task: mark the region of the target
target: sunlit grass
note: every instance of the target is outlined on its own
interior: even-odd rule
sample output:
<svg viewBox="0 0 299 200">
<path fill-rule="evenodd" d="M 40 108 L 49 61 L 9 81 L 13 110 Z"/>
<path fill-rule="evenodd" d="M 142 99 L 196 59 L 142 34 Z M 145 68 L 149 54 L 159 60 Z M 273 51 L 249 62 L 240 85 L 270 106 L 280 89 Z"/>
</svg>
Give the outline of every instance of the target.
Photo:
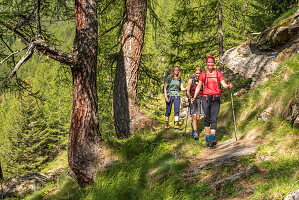
<svg viewBox="0 0 299 200">
<path fill-rule="evenodd" d="M 67 177 L 65 172 L 56 183 L 49 183 L 46 187 L 30 196 L 26 199 L 102 199 L 106 200 L 123 199 L 198 199 L 206 200 L 211 199 L 230 199 L 234 198 L 245 199 L 282 199 L 289 193 L 299 187 L 299 130 L 292 127 L 290 122 L 286 121 L 283 115 L 284 108 L 293 97 L 299 84 L 298 55 L 282 65 L 268 82 L 247 93 L 240 97 L 234 97 L 238 134 L 239 138 L 245 139 L 250 136 L 256 140 L 261 141 L 258 145 L 256 154 L 245 157 L 232 165 L 218 168 L 207 169 L 197 176 L 190 179 L 183 179 L 181 175 L 190 163 L 189 157 L 198 155 L 205 148 L 204 133 L 200 134 L 200 139 L 196 141 L 189 137 L 190 133 L 190 120 L 186 132 L 183 125 L 183 130 L 165 129 L 163 125 L 164 121 L 165 103 L 162 95 L 148 100 L 145 105 L 141 102 L 141 107 L 148 116 L 160 122 L 154 128 L 140 130 L 128 139 L 120 140 L 113 136 L 105 139 L 108 145 L 118 158 L 106 172 L 98 174 L 94 185 L 80 186 L 74 179 Z M 230 98 L 221 104 L 221 110 L 218 120 L 217 140 L 224 141 L 234 137 L 234 130 Z M 213 187 L 215 181 L 232 175 L 246 168 L 252 164 L 256 167 L 247 178 L 228 184 L 217 191 Z M 272 117 L 266 122 L 259 120 L 257 116 L 268 106 L 273 106 L 275 111 Z M 55 162 L 67 162 L 62 158 L 58 158 L 43 171 L 45 171 L 55 167 Z M 249 194 L 245 193 L 249 189 L 253 191 Z M 63 163 L 58 166 L 65 166 Z"/>
</svg>

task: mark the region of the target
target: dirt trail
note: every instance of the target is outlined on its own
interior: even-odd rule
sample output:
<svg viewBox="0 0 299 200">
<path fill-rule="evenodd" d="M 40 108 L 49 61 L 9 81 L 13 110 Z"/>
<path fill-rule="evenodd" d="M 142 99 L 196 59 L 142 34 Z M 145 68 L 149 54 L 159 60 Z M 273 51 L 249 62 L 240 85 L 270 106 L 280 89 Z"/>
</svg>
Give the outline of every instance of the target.
<svg viewBox="0 0 299 200">
<path fill-rule="evenodd" d="M 201 169 L 206 168 L 215 167 L 219 167 L 233 164 L 234 163 L 244 157 L 256 153 L 256 146 L 257 144 L 251 140 L 245 140 L 247 139 L 236 141 L 234 140 L 236 139 L 232 139 L 221 143 L 217 144 L 217 148 L 213 149 L 209 148 L 204 149 L 199 155 L 191 157 L 190 158 L 191 163 L 187 171 L 192 174 L 197 174 Z"/>
</svg>

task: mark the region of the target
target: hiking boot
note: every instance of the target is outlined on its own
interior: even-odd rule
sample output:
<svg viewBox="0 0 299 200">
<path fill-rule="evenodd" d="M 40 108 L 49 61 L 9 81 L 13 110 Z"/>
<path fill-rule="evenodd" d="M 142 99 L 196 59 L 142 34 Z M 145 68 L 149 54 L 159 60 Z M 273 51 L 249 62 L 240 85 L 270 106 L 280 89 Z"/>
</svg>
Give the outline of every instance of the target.
<svg viewBox="0 0 299 200">
<path fill-rule="evenodd" d="M 210 146 L 210 136 L 206 136 L 206 145 L 209 146 Z"/>
<path fill-rule="evenodd" d="M 199 139 L 197 131 L 194 131 L 194 140 L 198 140 Z"/>
<path fill-rule="evenodd" d="M 169 123 L 166 123 L 165 125 L 165 129 L 169 129 Z"/>
<path fill-rule="evenodd" d="M 194 130 L 192 130 L 191 135 L 192 139 L 194 136 Z"/>
<path fill-rule="evenodd" d="M 174 129 L 180 129 L 181 128 L 178 122 L 175 122 L 174 125 Z"/>
<path fill-rule="evenodd" d="M 211 135 L 210 140 L 209 146 L 212 148 L 215 148 L 217 143 L 216 138 L 215 140 L 215 135 Z"/>
</svg>

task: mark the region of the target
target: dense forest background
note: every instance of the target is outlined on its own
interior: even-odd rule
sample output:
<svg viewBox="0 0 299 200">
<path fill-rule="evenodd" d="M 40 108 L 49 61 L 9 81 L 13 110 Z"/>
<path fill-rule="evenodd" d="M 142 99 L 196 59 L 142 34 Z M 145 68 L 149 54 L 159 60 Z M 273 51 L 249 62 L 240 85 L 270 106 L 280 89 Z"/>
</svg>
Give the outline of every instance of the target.
<svg viewBox="0 0 299 200">
<path fill-rule="evenodd" d="M 196 66 L 204 66 L 205 56 L 214 55 L 219 63 L 220 46 L 219 37 L 219 10 L 222 10 L 223 42 L 223 52 L 239 44 L 278 21 L 280 17 L 286 17 L 295 13 L 298 7 L 298 0 L 148 0 L 148 5 L 145 38 L 141 63 L 138 73 L 138 82 L 137 95 L 140 105 L 147 104 L 147 98 L 160 95 L 165 74 L 175 65 L 180 65 L 185 83 Z M 14 67 L 22 56 L 23 52 L 15 54 L 8 59 L 4 60 L 10 54 L 25 47 L 20 41 L 0 24 L 0 49 L 1 67 L 0 78 L 1 82 L 0 115 L 0 161 L 4 177 L 19 176 L 31 172 L 38 172 L 46 163 L 54 158 L 61 150 L 66 148 L 65 140 L 68 136 L 72 106 L 72 84 L 71 71 L 67 66 L 36 52 L 18 71 L 16 76 L 12 81 L 8 78 Z M 125 9 L 125 5 L 123 1 L 110 0 L 98 1 L 98 45 L 97 86 L 99 114 L 99 129 L 105 141 L 115 136 L 112 112 L 112 102 L 116 63 L 120 49 L 120 40 Z M 57 47 L 70 53 L 75 35 L 74 6 L 72 1 L 60 1 L 42 1 L 43 9 L 45 14 L 41 20 L 43 24 L 42 30 L 47 36 L 46 40 Z M 20 22 L 31 12 L 34 5 L 33 1 L 14 0 L 16 1 L 0 0 L 0 14 L 9 20 L 9 17 L 19 18 Z"/>
</svg>

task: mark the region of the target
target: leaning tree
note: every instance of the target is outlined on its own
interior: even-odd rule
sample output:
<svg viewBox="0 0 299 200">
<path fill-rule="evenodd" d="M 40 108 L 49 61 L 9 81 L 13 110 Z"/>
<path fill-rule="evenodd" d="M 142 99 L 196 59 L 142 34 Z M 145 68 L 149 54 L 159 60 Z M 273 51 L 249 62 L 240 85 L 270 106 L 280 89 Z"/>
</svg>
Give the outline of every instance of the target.
<svg viewBox="0 0 299 200">
<path fill-rule="evenodd" d="M 68 159 L 70 168 L 80 182 L 91 183 L 94 181 L 95 174 L 98 168 L 102 166 L 105 156 L 102 138 L 99 131 L 97 85 L 96 87 L 97 63 L 98 37 L 98 32 L 97 9 L 96 0 L 75 0 L 75 24 L 76 32 L 73 44 L 72 52 L 64 52 L 54 47 L 47 38 L 46 32 L 43 28 L 42 20 L 43 14 L 50 19 L 52 17 L 47 10 L 53 8 L 49 5 L 57 5 L 64 3 L 59 9 L 71 3 L 57 0 L 49 2 L 40 0 L 32 1 L 16 1 L 9 6 L 9 1 L 5 0 L 0 3 L 1 9 L 8 6 L 10 10 L 0 16 L 0 29 L 10 32 L 12 37 L 20 39 L 26 46 L 26 52 L 16 64 L 9 77 L 13 78 L 21 65 L 33 55 L 36 51 L 53 59 L 67 65 L 71 68 L 73 84 L 73 92 L 72 113 L 69 133 L 68 150 Z M 8 59 L 18 52 L 10 53 L 3 61 Z"/>
</svg>

